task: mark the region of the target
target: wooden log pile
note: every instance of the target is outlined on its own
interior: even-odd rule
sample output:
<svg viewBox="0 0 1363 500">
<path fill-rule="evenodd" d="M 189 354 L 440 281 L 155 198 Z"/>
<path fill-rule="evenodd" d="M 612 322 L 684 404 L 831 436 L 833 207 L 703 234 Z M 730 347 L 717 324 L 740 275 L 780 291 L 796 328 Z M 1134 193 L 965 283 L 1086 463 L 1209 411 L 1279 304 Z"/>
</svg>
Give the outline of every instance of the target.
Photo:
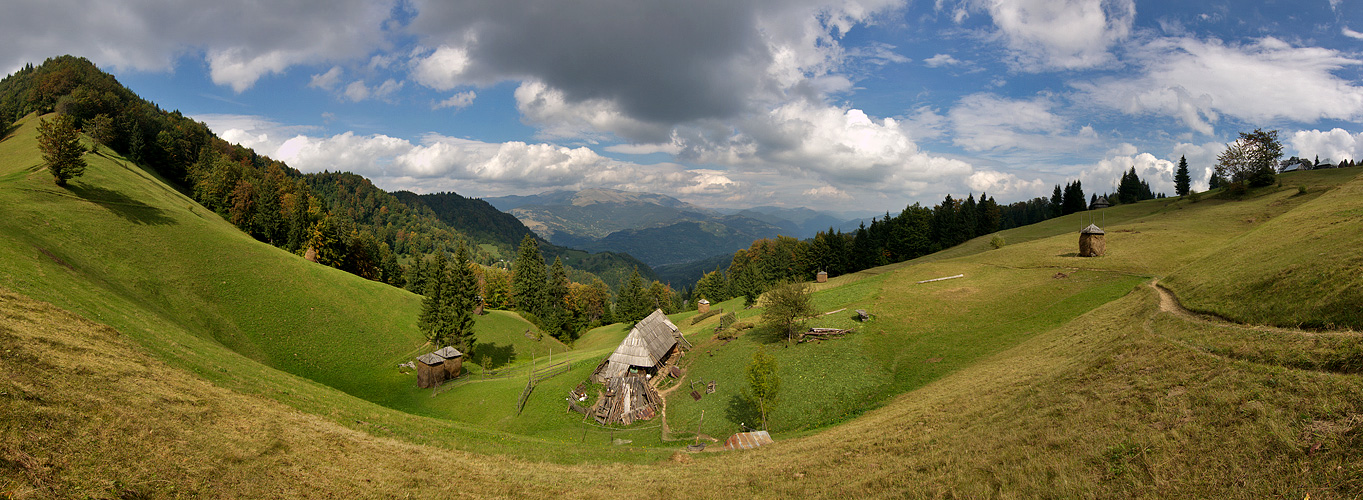
<svg viewBox="0 0 1363 500">
<path fill-rule="evenodd" d="M 801 334 L 799 343 L 817 340 L 840 338 L 844 335 L 853 332 L 849 329 L 827 328 L 810 328 L 810 330 Z"/>
<path fill-rule="evenodd" d="M 627 375 L 611 378 L 607 383 L 601 404 L 597 408 L 594 416 L 598 423 L 628 425 L 637 420 L 649 420 L 656 415 L 662 399 L 658 392 L 644 377 Z"/>
</svg>

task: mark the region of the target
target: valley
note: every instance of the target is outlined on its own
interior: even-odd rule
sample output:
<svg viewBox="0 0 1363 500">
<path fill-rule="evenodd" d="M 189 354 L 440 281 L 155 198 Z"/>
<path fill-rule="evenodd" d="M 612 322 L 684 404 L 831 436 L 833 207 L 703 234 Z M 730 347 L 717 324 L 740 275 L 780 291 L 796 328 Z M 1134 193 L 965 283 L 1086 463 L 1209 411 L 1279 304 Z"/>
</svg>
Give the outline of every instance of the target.
<svg viewBox="0 0 1363 500">
<path fill-rule="evenodd" d="M 389 496 L 427 490 L 442 482 L 435 469 L 460 478 L 459 496 L 528 497 L 569 496 L 852 496 L 1169 497 L 1270 496 L 1350 498 L 1363 493 L 1363 419 L 1358 302 L 1363 276 L 1354 248 L 1363 225 L 1363 182 L 1355 168 L 1295 172 L 1238 200 L 1205 192 L 1200 200 L 1168 198 L 1103 209 L 1108 255 L 1076 257 L 1077 214 L 996 233 L 1008 242 L 995 250 L 988 234 L 935 254 L 814 283 L 815 326 L 853 329 L 846 338 L 790 345 L 755 328 L 727 341 L 715 336 L 718 315 L 693 324 L 695 310 L 670 315 L 694 348 L 682 357 L 683 383 L 716 381 L 717 391 L 696 400 L 681 389 L 668 393 L 665 436 L 655 420 L 617 428 L 594 426 L 566 408 L 565 398 L 627 334 L 628 324 L 602 325 L 568 345 L 543 334 L 514 311 L 494 310 L 476 320 L 481 352 L 496 353 L 487 373 L 473 363 L 466 378 L 424 391 L 398 365 L 429 350 L 415 324 L 421 296 L 312 262 L 253 239 L 135 163 L 113 153 L 87 154 L 88 171 L 64 190 L 41 170 L 31 115 L 0 142 L 0 347 L 4 348 L 0 488 L 12 497 Z M 745 452 L 685 452 L 697 429 L 720 440 L 754 421 L 740 399 L 747 362 L 758 348 L 775 354 L 784 391 L 769 426 L 776 444 Z M 572 369 L 537 385 L 518 415 L 516 402 L 533 367 L 564 361 Z M 759 322 L 763 307 L 744 309 L 742 297 L 714 304 L 745 322 Z M 1184 306 L 1215 321 L 1173 309 L 1155 281 Z M 872 312 L 870 322 L 852 321 L 855 308 Z M 961 279 L 918 283 L 961 273 Z"/>
</svg>

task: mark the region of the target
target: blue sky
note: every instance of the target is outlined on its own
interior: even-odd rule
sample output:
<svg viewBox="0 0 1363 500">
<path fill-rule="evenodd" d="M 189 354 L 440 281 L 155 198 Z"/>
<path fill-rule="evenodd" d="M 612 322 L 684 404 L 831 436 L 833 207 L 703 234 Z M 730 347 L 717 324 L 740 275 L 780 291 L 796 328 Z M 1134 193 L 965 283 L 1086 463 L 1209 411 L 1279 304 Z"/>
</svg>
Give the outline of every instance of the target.
<svg viewBox="0 0 1363 500">
<path fill-rule="evenodd" d="M 0 23 L 0 70 L 62 54 L 86 56 L 144 97 L 203 121 L 221 136 L 307 171 L 354 171 L 391 190 L 448 191 L 479 197 L 598 187 L 657 192 L 709 207 L 802 206 L 835 210 L 898 210 L 908 204 L 985 191 L 1003 203 L 1048 194 L 1053 185 L 1080 178 L 1089 193 L 1111 190 L 1122 172 L 1133 167 L 1159 191 L 1171 192 L 1174 164 L 1185 155 L 1201 187 L 1217 155 L 1241 130 L 1279 129 L 1287 154 L 1336 160 L 1363 157 L 1363 7 L 1358 0 L 1155 2 L 1123 0 L 748 0 L 546 2 L 539 0 L 304 0 L 260 2 L 25 0 L 6 7 Z"/>
</svg>

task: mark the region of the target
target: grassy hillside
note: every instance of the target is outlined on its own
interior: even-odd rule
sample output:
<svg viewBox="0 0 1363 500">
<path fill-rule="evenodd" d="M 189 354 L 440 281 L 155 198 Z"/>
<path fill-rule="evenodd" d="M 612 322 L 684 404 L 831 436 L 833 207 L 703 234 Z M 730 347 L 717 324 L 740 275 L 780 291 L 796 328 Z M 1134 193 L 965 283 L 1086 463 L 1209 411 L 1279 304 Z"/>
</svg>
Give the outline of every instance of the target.
<svg viewBox="0 0 1363 500">
<path fill-rule="evenodd" d="M 668 435 L 657 420 L 622 429 L 599 429 L 564 409 L 563 398 L 627 333 L 624 324 L 598 328 L 571 349 L 525 336 L 528 323 L 499 311 L 479 319 L 480 341 L 504 355 L 497 377 L 475 375 L 432 391 L 419 389 L 395 365 L 424 350 L 415 328 L 417 296 L 309 262 L 252 240 L 139 168 L 117 158 L 87 155 L 91 168 L 68 189 L 56 188 L 38 165 L 30 118 L 0 145 L 0 492 L 14 498 L 371 497 L 417 496 L 559 497 L 1274 498 L 1357 498 L 1363 495 L 1363 349 L 1357 332 L 1249 326 L 1185 311 L 1151 284 L 1156 278 L 1194 308 L 1237 320 L 1295 326 L 1292 316 L 1348 319 L 1359 238 L 1346 230 L 1358 224 L 1357 171 L 1305 172 L 1243 199 L 1155 200 L 1100 211 L 1110 252 L 1101 258 L 1078 258 L 1074 216 L 1001 233 L 1010 244 L 992 251 L 982 238 L 942 254 L 833 279 L 813 296 L 821 316 L 815 325 L 855 327 L 847 338 L 788 346 L 754 329 L 727 344 L 711 337 L 717 316 L 691 325 L 692 312 L 672 317 L 698 347 L 682 359 L 690 380 L 716 380 L 719 390 L 693 402 L 683 388 L 668 398 Z M 746 452 L 686 454 L 680 450 L 696 430 L 721 439 L 752 419 L 733 398 L 745 385 L 742 370 L 758 347 L 777 355 L 784 394 L 771 422 L 777 444 Z M 550 355 L 574 368 L 538 386 L 520 416 L 513 407 L 531 367 L 548 364 Z M 731 301 L 719 305 L 752 322 L 762 313 Z M 1305 248 L 1346 256 L 1332 261 L 1280 250 Z M 850 308 L 868 308 L 876 317 L 864 325 L 850 321 Z M 1241 284 L 1272 283 L 1272 298 Z M 956 274 L 965 278 L 920 284 L 921 280 Z"/>
<path fill-rule="evenodd" d="M 415 388 L 415 376 L 398 372 L 398 365 L 430 350 L 415 327 L 420 296 L 314 263 L 252 239 L 137 166 L 106 151 L 85 156 L 90 167 L 66 189 L 56 187 L 40 164 L 33 125 L 37 118 L 28 117 L 0 145 L 0 205 L 6 208 L 0 224 L 0 285 L 117 329 L 170 365 L 232 389 L 271 398 L 345 422 L 384 420 L 390 432 L 412 436 L 430 425 L 417 420 L 400 423 L 406 414 L 374 405 L 421 413 L 432 392 Z M 478 319 L 479 344 L 494 356 L 494 366 L 528 364 L 535 355 L 568 349 L 550 337 L 527 338 L 523 332 L 534 327 L 514 314 L 496 311 Z M 497 433 L 443 423 L 439 440 L 449 446 L 485 448 L 489 439 L 508 452 L 542 455 L 539 444 Z"/>
<path fill-rule="evenodd" d="M 1282 188 L 1260 195 L 1271 199 L 1270 205 L 1298 205 L 1296 209 L 1278 216 L 1270 211 L 1246 215 L 1243 219 L 1227 220 L 1233 224 L 1263 223 L 1235 241 L 1230 247 L 1199 260 L 1163 282 L 1177 292 L 1188 307 L 1244 322 L 1314 328 L 1349 328 L 1363 331 L 1363 254 L 1359 250 L 1360 237 L 1363 233 L 1363 179 L 1358 178 L 1359 168 L 1346 168 L 1288 173 L 1281 176 Z"/>
</svg>

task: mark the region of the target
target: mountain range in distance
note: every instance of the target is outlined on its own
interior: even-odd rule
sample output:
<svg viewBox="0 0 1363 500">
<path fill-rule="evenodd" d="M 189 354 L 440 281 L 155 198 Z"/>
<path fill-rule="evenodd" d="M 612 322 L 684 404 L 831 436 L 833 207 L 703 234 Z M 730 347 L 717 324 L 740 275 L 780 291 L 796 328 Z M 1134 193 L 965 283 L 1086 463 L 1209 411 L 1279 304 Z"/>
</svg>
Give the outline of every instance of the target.
<svg viewBox="0 0 1363 500">
<path fill-rule="evenodd" d="M 700 207 L 666 195 L 606 189 L 588 189 L 579 191 L 560 190 L 544 192 L 537 195 L 493 197 L 483 199 L 495 208 L 510 213 L 541 237 L 554 244 L 591 251 L 625 252 L 653 267 L 680 265 L 708 259 L 749 247 L 753 241 L 781 235 L 804 239 L 831 228 L 843 231 L 854 231 L 861 222 L 879 214 L 871 213 L 822 212 L 807 208 L 757 207 L 742 209 Z"/>
</svg>

